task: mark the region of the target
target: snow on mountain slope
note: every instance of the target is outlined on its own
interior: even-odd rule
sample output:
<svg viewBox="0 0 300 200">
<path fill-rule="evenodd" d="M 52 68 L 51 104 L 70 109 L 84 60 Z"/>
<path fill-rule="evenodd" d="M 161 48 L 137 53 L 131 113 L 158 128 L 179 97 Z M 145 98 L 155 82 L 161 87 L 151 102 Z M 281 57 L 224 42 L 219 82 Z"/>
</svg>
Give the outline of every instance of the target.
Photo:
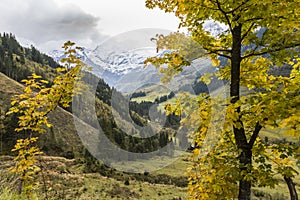
<svg viewBox="0 0 300 200">
<path fill-rule="evenodd" d="M 112 87 L 116 88 L 119 91 L 127 93 L 131 93 L 147 85 L 160 85 L 160 79 L 162 75 L 158 73 L 158 70 L 152 66 L 144 67 L 144 63 L 145 59 L 151 56 L 162 56 L 165 52 L 156 53 L 156 49 L 152 47 L 143 48 L 117 53 L 114 51 L 105 51 L 100 46 L 93 51 L 85 49 L 78 53 L 82 58 L 85 63 L 92 67 L 92 73 L 101 78 Z M 207 59 L 205 60 L 193 62 L 192 66 L 188 67 L 179 75 L 174 77 L 170 83 L 166 86 L 172 91 L 181 91 L 192 92 L 192 86 L 198 79 L 200 75 L 206 72 L 214 70 L 216 68 L 211 67 L 211 62 Z M 63 56 L 61 51 L 54 51 L 49 54 L 57 60 L 61 59 Z"/>
<path fill-rule="evenodd" d="M 158 56 L 162 56 L 165 52 L 156 53 L 156 43 L 150 40 L 155 37 L 158 32 L 166 35 L 170 33 L 164 30 L 150 29 L 140 29 L 115 36 L 108 39 L 99 45 L 93 51 L 85 48 L 81 51 L 78 54 L 86 64 L 92 67 L 92 73 L 103 79 L 111 86 L 116 88 L 117 90 L 125 92 L 131 92 L 148 84 L 160 84 L 160 80 L 161 76 L 156 69 L 152 66 L 144 68 L 144 61 L 149 57 Z M 204 61 L 196 64 L 196 66 L 190 68 L 180 77 L 176 77 L 174 80 L 178 82 L 170 84 L 180 88 L 183 84 L 193 84 L 199 75 L 199 73 L 204 73 L 204 71 L 211 70 L 211 65 L 209 60 Z M 55 50 L 48 54 L 57 61 L 58 61 L 64 56 L 62 51 Z M 220 31 L 221 27 L 216 27 L 216 31 Z"/>
<path fill-rule="evenodd" d="M 95 49 L 97 50 L 91 52 L 88 56 L 94 63 L 102 67 L 103 69 L 119 75 L 123 75 L 129 73 L 133 70 L 139 69 L 143 69 L 144 61 L 147 57 L 154 56 L 156 51 L 152 48 L 146 49 L 137 49 L 130 51 L 126 52 L 126 51 L 118 53 L 113 51 L 106 55 L 103 55 L 99 53 L 99 48 Z"/>
<path fill-rule="evenodd" d="M 60 62 L 61 59 L 65 57 L 64 52 L 63 50 L 54 50 L 52 51 L 47 53 L 49 56 L 53 58 L 56 62 Z M 92 51 L 86 48 L 82 48 L 82 50 L 78 51 L 77 52 L 77 56 L 80 56 L 83 62 L 86 62 L 88 58 L 87 54 L 88 54 Z"/>
<path fill-rule="evenodd" d="M 144 62 L 148 57 L 157 56 L 162 56 L 165 52 L 156 53 L 156 48 L 153 47 L 139 48 L 127 51 L 121 51 L 119 54 L 115 51 L 104 51 L 104 47 L 99 46 L 94 50 L 92 51 L 85 49 L 78 53 L 78 55 L 82 56 L 82 60 L 87 64 L 92 67 L 92 73 L 103 79 L 112 87 L 114 87 L 118 90 L 124 92 L 132 92 L 145 85 L 152 84 L 160 84 L 161 74 L 158 74 L 158 70 L 152 66 L 144 67 Z M 189 78 L 191 85 L 199 75 L 196 70 L 198 69 L 190 68 L 184 76 Z M 64 57 L 63 52 L 61 51 L 53 51 L 48 54 L 57 61 Z M 178 87 L 183 84 L 187 84 L 187 80 L 183 81 L 184 77 L 180 78 L 176 76 L 174 83 L 171 83 L 170 85 Z M 201 64 L 206 67 L 209 65 L 210 67 L 210 62 L 206 61 Z"/>
<path fill-rule="evenodd" d="M 60 50 L 54 50 L 52 51 L 47 53 L 48 56 L 52 57 L 55 61 L 59 63 L 60 61 L 64 56 L 64 51 Z"/>
</svg>

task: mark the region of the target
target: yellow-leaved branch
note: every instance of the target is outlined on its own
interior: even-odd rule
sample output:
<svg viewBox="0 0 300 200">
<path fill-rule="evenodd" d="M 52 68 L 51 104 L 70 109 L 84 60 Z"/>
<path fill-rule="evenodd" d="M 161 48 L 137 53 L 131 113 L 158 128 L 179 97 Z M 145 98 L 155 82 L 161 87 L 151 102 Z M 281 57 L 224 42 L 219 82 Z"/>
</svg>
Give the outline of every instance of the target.
<svg viewBox="0 0 300 200">
<path fill-rule="evenodd" d="M 82 71 L 86 69 L 86 66 L 75 53 L 80 48 L 75 46 L 75 43 L 68 41 L 63 46 L 65 53 L 65 58 L 61 61 L 64 66 L 57 69 L 57 74 L 51 86 L 47 88 L 48 80 L 43 80 L 41 76 L 34 74 L 27 79 L 22 81 L 25 84 L 24 93 L 14 96 L 11 102 L 11 107 L 7 113 L 7 115 L 15 114 L 18 118 L 18 126 L 15 130 L 20 133 L 25 133 L 25 138 L 17 140 L 17 142 L 12 150 L 18 154 L 15 158 L 15 165 L 10 168 L 10 172 L 18 174 L 22 184 L 20 191 L 25 191 L 29 196 L 34 188 L 34 176 L 41 170 L 37 165 L 37 156 L 42 154 L 41 150 L 37 147 L 38 135 L 46 132 L 47 128 L 49 128 L 53 125 L 48 121 L 48 114 L 50 113 L 60 106 L 67 108 L 70 104 L 74 95 L 81 93 L 81 91 L 87 87 L 81 80 L 82 75 Z"/>
</svg>

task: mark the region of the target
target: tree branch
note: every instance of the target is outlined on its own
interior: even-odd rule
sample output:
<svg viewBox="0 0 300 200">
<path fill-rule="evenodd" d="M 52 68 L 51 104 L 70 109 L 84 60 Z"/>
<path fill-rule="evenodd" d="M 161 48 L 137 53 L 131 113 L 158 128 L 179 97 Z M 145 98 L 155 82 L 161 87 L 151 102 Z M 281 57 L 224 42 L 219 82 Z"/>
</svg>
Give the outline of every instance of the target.
<svg viewBox="0 0 300 200">
<path fill-rule="evenodd" d="M 229 19 L 229 17 L 228 17 L 226 12 L 221 8 L 221 4 L 220 4 L 219 0 L 216 0 L 217 5 L 219 10 L 221 11 L 225 18 L 229 26 L 231 32 L 233 32 L 232 25 Z"/>
<path fill-rule="evenodd" d="M 245 0 L 245 1 L 240 4 L 240 5 L 233 9 L 225 13 L 230 14 L 231 13 L 232 14 L 233 13 L 244 5 L 249 2 L 249 0 Z"/>
<path fill-rule="evenodd" d="M 281 46 L 274 49 L 271 49 L 255 53 L 256 52 L 254 52 L 242 57 L 241 59 L 243 60 L 244 59 L 252 56 L 256 56 L 265 55 L 270 53 L 274 53 L 280 51 L 291 48 L 294 48 L 300 46 L 300 43 L 294 43 L 296 44 L 292 44 L 285 46 Z"/>
<path fill-rule="evenodd" d="M 241 41 L 243 41 L 247 35 L 248 35 L 255 24 L 254 21 L 250 26 L 248 30 L 242 35 Z"/>
<path fill-rule="evenodd" d="M 249 142 L 250 149 L 251 147 L 251 150 L 257 138 L 259 133 L 262 128 L 262 127 L 258 121 L 255 126 L 255 128 Z"/>
<path fill-rule="evenodd" d="M 224 49 L 214 50 L 209 50 L 208 48 L 204 48 L 204 51 L 205 49 L 208 53 L 206 54 L 216 54 L 223 57 L 230 59 L 231 59 L 231 56 L 224 54 L 218 52 L 226 52 L 231 53 L 231 50 L 224 50 L 226 49 L 222 50 Z"/>
<path fill-rule="evenodd" d="M 225 55 L 226 54 L 216 53 L 218 55 L 226 58 L 231 59 L 231 56 Z"/>
<path fill-rule="evenodd" d="M 230 49 L 217 49 L 213 51 L 220 52 L 226 52 L 231 53 L 233 51 Z"/>
</svg>

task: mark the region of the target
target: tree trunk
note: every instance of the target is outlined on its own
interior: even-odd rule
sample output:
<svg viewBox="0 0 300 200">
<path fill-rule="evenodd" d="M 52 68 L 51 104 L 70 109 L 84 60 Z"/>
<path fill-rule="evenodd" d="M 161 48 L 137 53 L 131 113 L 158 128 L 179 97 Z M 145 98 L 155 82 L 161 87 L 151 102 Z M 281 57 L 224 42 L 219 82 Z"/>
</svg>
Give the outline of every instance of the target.
<svg viewBox="0 0 300 200">
<path fill-rule="evenodd" d="M 236 27 L 233 30 L 232 36 L 233 38 L 232 48 L 231 65 L 231 73 L 230 92 L 230 96 L 232 99 L 232 103 L 236 103 L 239 100 L 240 96 L 240 91 L 239 93 L 240 87 L 240 74 L 241 54 L 241 25 Z"/>
<path fill-rule="evenodd" d="M 231 75 L 230 94 L 231 99 L 232 97 L 231 103 L 236 103 L 240 98 L 240 72 L 241 56 L 242 38 L 241 34 L 242 30 L 242 25 L 238 25 L 233 28 L 232 33 L 233 41 L 232 45 L 231 68 Z M 239 118 L 236 123 L 240 123 L 241 124 L 240 128 L 233 127 L 236 143 L 238 148 L 242 150 L 239 160 L 241 165 L 241 171 L 246 171 L 246 173 L 250 173 L 252 168 L 246 167 L 252 164 L 252 147 L 248 144 L 247 140 L 243 126 L 242 122 Z M 239 189 L 238 200 L 250 200 L 251 194 L 251 181 L 247 181 L 242 178 L 239 183 Z M 237 112 L 240 113 L 240 108 L 237 108 Z"/>
<path fill-rule="evenodd" d="M 292 179 L 285 176 L 284 175 L 284 179 L 286 183 L 288 186 L 290 194 L 290 199 L 293 200 L 298 200 L 298 197 L 297 192 L 295 186 L 295 184 L 294 184 Z"/>
<path fill-rule="evenodd" d="M 239 192 L 238 199 L 241 200 L 250 200 L 251 196 L 251 181 L 243 180 L 242 178 L 239 183 Z M 243 151 L 240 156 L 241 171 L 246 171 L 246 173 L 251 173 L 251 168 L 248 168 L 246 167 L 252 164 L 252 152 L 250 148 L 247 149 L 243 149 Z"/>
</svg>

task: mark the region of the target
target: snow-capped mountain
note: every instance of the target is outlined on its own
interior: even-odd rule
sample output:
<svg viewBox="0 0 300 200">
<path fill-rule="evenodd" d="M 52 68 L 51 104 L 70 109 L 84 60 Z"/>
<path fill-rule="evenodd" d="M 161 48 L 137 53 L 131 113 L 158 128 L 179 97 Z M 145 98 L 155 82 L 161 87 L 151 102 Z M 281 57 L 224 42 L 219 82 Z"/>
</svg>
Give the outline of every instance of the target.
<svg viewBox="0 0 300 200">
<path fill-rule="evenodd" d="M 102 49 L 99 47 L 87 55 L 96 65 L 102 66 L 103 69 L 111 72 L 118 75 L 124 75 L 129 73 L 134 70 L 140 70 L 142 69 L 144 64 L 144 60 L 148 57 L 155 56 L 155 49 L 151 48 L 139 49 L 130 51 L 116 52 L 113 51 L 106 55 L 101 54 Z"/>
<path fill-rule="evenodd" d="M 49 56 L 53 58 L 56 62 L 60 63 L 60 60 L 65 57 L 64 52 L 63 50 L 54 50 L 52 51 L 47 53 Z M 91 50 L 84 48 L 82 50 L 78 51 L 77 52 L 78 55 L 76 56 L 80 56 L 83 62 L 87 62 L 86 61 L 88 58 L 87 53 L 88 55 L 90 51 L 91 53 Z"/>
<path fill-rule="evenodd" d="M 160 81 L 161 76 L 156 68 L 152 66 L 144 67 L 144 63 L 145 59 L 151 56 L 162 56 L 165 52 L 156 53 L 155 48 L 146 48 L 136 49 L 131 51 L 118 53 L 114 51 L 104 51 L 100 46 L 92 51 L 84 48 L 81 52 L 77 53 L 82 56 L 83 61 L 91 67 L 94 74 L 101 78 L 112 87 L 116 88 L 119 91 L 129 93 L 139 89 L 146 85 L 161 84 Z M 192 85 L 198 80 L 199 76 L 205 72 L 213 70 L 211 66 L 211 62 L 208 60 L 194 62 L 192 66 L 183 71 L 180 76 L 176 76 L 173 80 L 167 87 L 176 91 L 188 91 L 192 90 Z M 62 51 L 52 51 L 49 55 L 58 60 L 64 56 Z"/>
<path fill-rule="evenodd" d="M 142 70 L 143 66 L 143 62 L 145 58 L 137 53 L 131 52 L 127 52 L 117 53 L 113 51 L 109 52 L 110 51 L 104 51 L 108 54 L 103 54 L 100 52 L 104 49 L 98 47 L 94 50 L 90 50 L 85 48 L 77 52 L 77 56 L 80 56 L 82 61 L 86 63 L 88 66 L 92 67 L 92 72 L 96 75 L 104 79 L 110 86 L 114 86 L 120 78 L 124 75 L 129 73 L 133 70 Z M 55 61 L 60 63 L 60 60 L 65 57 L 64 52 L 65 51 L 55 50 L 47 54 L 52 57 Z"/>
<path fill-rule="evenodd" d="M 53 58 L 56 62 L 60 63 L 60 61 L 64 56 L 64 51 L 60 50 L 54 50 L 49 52 L 46 54 Z"/>
<path fill-rule="evenodd" d="M 148 57 L 161 56 L 166 52 L 156 53 L 156 43 L 151 41 L 151 38 L 155 37 L 156 33 L 162 30 L 146 30 L 141 30 L 129 32 L 110 38 L 99 45 L 93 51 L 85 48 L 78 52 L 78 55 L 81 56 L 82 60 L 92 68 L 92 73 L 103 79 L 112 87 L 114 87 L 118 90 L 124 92 L 132 92 L 145 85 L 154 84 L 160 84 L 161 75 L 155 67 L 151 66 L 144 68 L 144 62 Z M 171 85 L 178 88 L 188 84 L 193 84 L 200 74 L 209 69 L 211 65 L 210 61 L 206 60 L 198 63 L 186 70 L 181 77 L 176 77 Z M 57 61 L 64 57 L 63 51 L 54 50 L 48 54 Z M 168 35 L 168 32 L 163 33 Z"/>
<path fill-rule="evenodd" d="M 77 56 L 80 56 L 82 61 L 92 68 L 92 72 L 96 75 L 102 78 L 110 85 L 113 86 L 112 82 L 108 75 L 105 79 L 102 75 L 104 72 L 103 66 L 95 64 L 89 57 L 89 53 L 90 55 L 92 52 L 92 50 L 86 48 L 82 48 L 82 50 L 77 51 Z M 61 59 L 66 57 L 63 50 L 54 50 L 48 53 L 47 54 L 51 57 L 57 62 L 61 64 L 62 64 L 60 61 Z"/>
</svg>

